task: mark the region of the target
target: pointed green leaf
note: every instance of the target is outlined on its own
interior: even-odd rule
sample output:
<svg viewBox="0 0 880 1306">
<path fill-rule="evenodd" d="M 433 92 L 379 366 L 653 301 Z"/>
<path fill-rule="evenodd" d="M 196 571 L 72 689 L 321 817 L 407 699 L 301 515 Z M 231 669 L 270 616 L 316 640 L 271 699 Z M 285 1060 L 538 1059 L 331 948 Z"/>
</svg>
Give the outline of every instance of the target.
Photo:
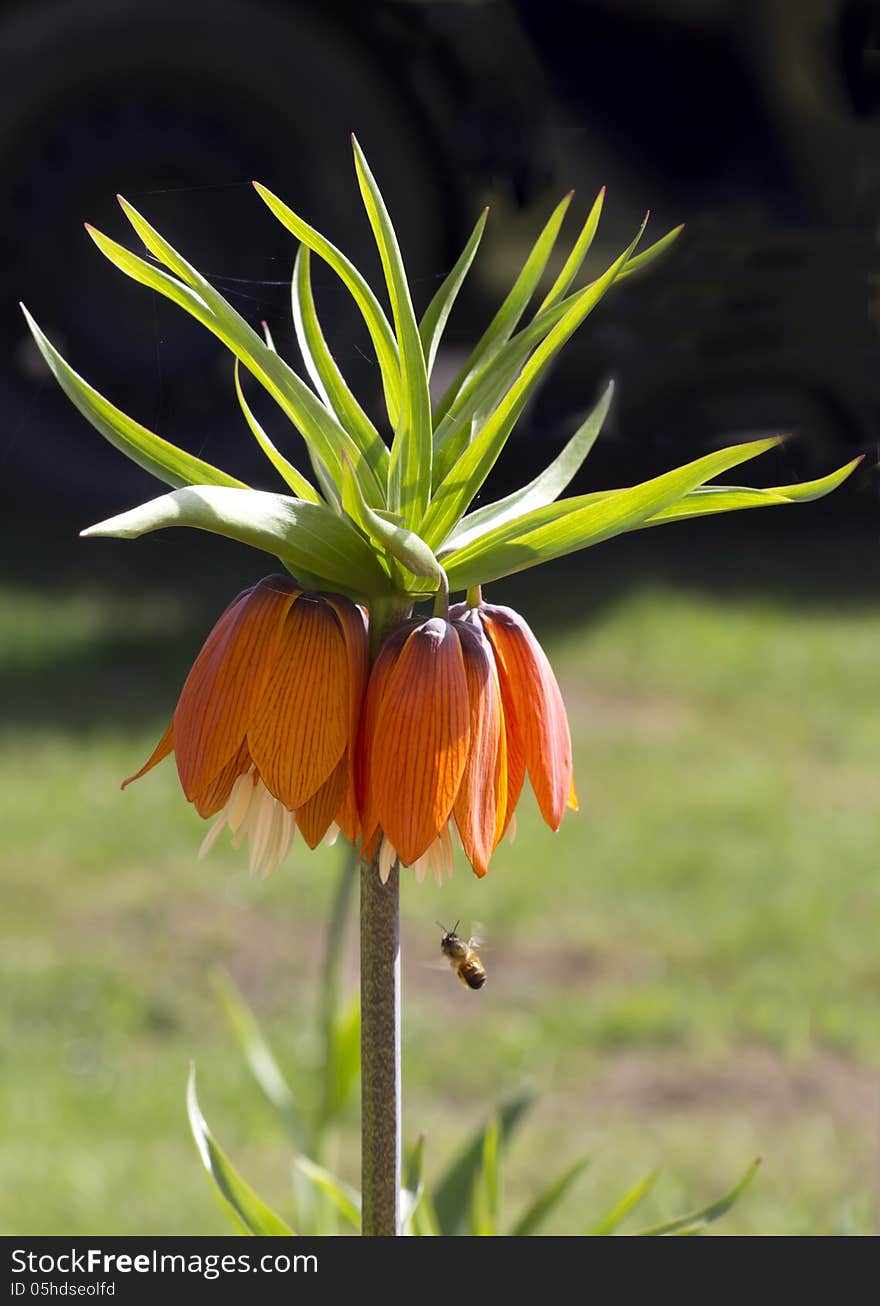
<svg viewBox="0 0 880 1306">
<path fill-rule="evenodd" d="M 206 462 L 173 445 L 127 416 L 105 398 L 70 367 L 22 304 L 21 308 L 36 344 L 53 375 L 67 396 L 104 438 L 141 467 L 164 482 L 176 487 L 200 484 L 247 488 L 244 483 Z"/>
<path fill-rule="evenodd" d="M 542 341 L 523 368 L 516 380 L 437 489 L 420 530 L 427 543 L 434 548 L 442 544 L 482 485 L 501 452 L 511 431 L 545 368 L 611 286 L 641 236 L 641 229 L 635 239 L 603 275 L 588 288 L 575 297 L 575 302 Z"/>
<path fill-rule="evenodd" d="M 677 240 L 684 228 L 684 224 L 680 224 L 639 254 L 630 258 L 621 272 L 619 279 L 624 279 L 648 266 L 664 253 Z"/>
<path fill-rule="evenodd" d="M 610 405 L 615 383 L 610 382 L 594 408 L 557 457 L 543 472 L 527 485 L 500 500 L 479 509 L 463 518 L 449 536 L 447 543 L 448 548 L 461 548 L 489 529 L 496 527 L 555 501 L 581 467 L 599 435 Z"/>
<path fill-rule="evenodd" d="M 236 357 L 234 364 L 234 384 L 240 407 L 251 432 L 266 456 L 296 496 L 312 503 L 320 503 L 320 497 L 308 481 L 278 450 L 254 415 L 245 398 L 241 384 L 240 373 L 240 360 Z"/>
<path fill-rule="evenodd" d="M 670 1220 L 638 1232 L 637 1236 L 691 1236 L 699 1233 L 706 1227 L 728 1212 L 751 1182 L 760 1164 L 759 1159 L 752 1163 L 741 1178 L 729 1191 L 716 1201 L 698 1211 L 685 1216 Z"/>
<path fill-rule="evenodd" d="M 349 522 L 323 506 L 268 492 L 204 486 L 182 488 L 82 531 L 84 537 L 136 538 L 148 532 L 172 526 L 191 526 L 234 539 L 277 556 L 303 584 L 312 585 L 316 581 L 355 597 L 381 594 L 388 591 L 388 578 L 368 544 Z"/>
<path fill-rule="evenodd" d="M 294 1158 L 294 1164 L 297 1170 L 306 1177 L 317 1190 L 328 1198 L 339 1213 L 359 1233 L 361 1226 L 361 1198 L 359 1193 L 330 1172 L 307 1157 L 300 1155 Z"/>
<path fill-rule="evenodd" d="M 401 411 L 390 454 L 388 500 L 390 508 L 401 512 L 407 525 L 415 526 L 424 516 L 431 490 L 431 466 L 433 449 L 431 405 L 425 358 L 398 242 L 380 191 L 357 140 L 352 136 L 356 170 L 362 197 L 378 248 L 388 290 L 399 348 L 401 376 Z"/>
<path fill-rule="evenodd" d="M 567 1169 L 538 1195 L 519 1219 L 511 1231 L 510 1236 L 517 1237 L 532 1236 L 563 1198 L 575 1181 L 589 1165 L 589 1159 L 582 1158 Z"/>
<path fill-rule="evenodd" d="M 190 1070 L 187 1092 L 187 1105 L 190 1127 L 202 1162 L 228 1215 L 240 1233 L 257 1236 L 293 1236 L 293 1232 L 283 1220 L 265 1204 L 241 1177 L 215 1141 L 203 1117 L 196 1094 L 195 1065 Z"/>
<path fill-rule="evenodd" d="M 600 542 L 635 527 L 673 503 L 705 481 L 780 444 L 777 437 L 737 445 L 714 452 L 635 487 L 602 496 L 592 495 L 561 501 L 530 512 L 525 517 L 501 525 L 469 545 L 446 556 L 444 562 L 452 590 L 465 589 Z"/>
<path fill-rule="evenodd" d="M 694 490 L 677 503 L 652 516 L 639 526 L 646 527 L 708 515 L 756 507 L 765 507 L 812 501 L 825 496 L 840 486 L 864 460 L 862 455 L 824 477 L 791 485 L 762 489 L 753 489 L 745 487 L 707 486 Z"/>
<path fill-rule="evenodd" d="M 253 1012 L 226 971 L 218 970 L 212 974 L 212 980 L 225 1014 L 254 1078 L 282 1122 L 294 1145 L 300 1148 L 303 1144 L 303 1128 L 291 1089 L 265 1037 Z"/>
<path fill-rule="evenodd" d="M 381 305 L 365 280 L 351 262 L 329 241 L 296 214 L 266 187 L 254 181 L 256 191 L 279 221 L 305 245 L 326 262 L 336 273 L 346 286 L 360 311 L 370 335 L 380 368 L 389 420 L 392 426 L 396 426 L 400 411 L 400 361 L 396 339 Z"/>
<path fill-rule="evenodd" d="M 444 570 L 430 549 L 416 533 L 399 524 L 388 514 L 374 512 L 366 503 L 351 469 L 346 464 L 343 471 L 343 508 L 352 520 L 371 540 L 404 566 L 413 579 L 404 578 L 407 590 L 430 593 L 446 584 Z M 434 583 L 427 587 L 417 584 L 416 577 L 426 577 Z"/>
<path fill-rule="evenodd" d="M 455 1236 L 463 1234 L 467 1227 L 470 1200 L 475 1174 L 482 1164 L 487 1126 L 483 1126 L 476 1133 L 449 1167 L 434 1193 L 434 1205 L 442 1236 Z M 499 1146 L 504 1148 L 533 1100 L 530 1095 L 522 1095 L 505 1104 L 499 1112 Z"/>
<path fill-rule="evenodd" d="M 473 261 L 482 237 L 489 211 L 488 206 L 482 212 L 466 244 L 454 266 L 433 297 L 420 322 L 419 327 L 429 378 L 432 371 L 438 347 L 453 305 Z"/>
<path fill-rule="evenodd" d="M 605 195 L 604 185 L 595 200 L 577 240 L 551 288 L 539 307 L 536 317 L 542 312 L 559 302 L 564 296 L 576 277 L 591 246 L 599 223 Z"/>
<path fill-rule="evenodd" d="M 573 192 L 569 192 L 557 205 L 539 236 L 513 286 L 463 366 L 435 407 L 435 421 L 443 417 L 449 409 L 469 376 L 495 354 L 502 345 L 510 338 L 532 297 L 552 252 L 561 224 L 570 204 Z"/>
<path fill-rule="evenodd" d="M 306 384 L 202 276 L 175 251 L 130 205 L 121 200 L 127 216 L 150 252 L 167 263 L 178 275 L 171 275 L 92 228 L 88 228 L 90 236 L 108 260 L 133 279 L 157 291 L 176 303 L 215 334 L 244 364 L 269 392 L 302 434 L 314 463 L 317 457 L 329 470 L 334 481 L 341 475 L 340 456 L 344 448 L 349 454 L 367 495 L 376 506 L 384 506 L 384 489 L 377 480 L 352 439 Z"/>
<path fill-rule="evenodd" d="M 609 1236 L 632 1210 L 647 1196 L 654 1184 L 659 1172 L 653 1171 L 635 1183 L 604 1216 L 587 1230 L 585 1236 Z"/>
<path fill-rule="evenodd" d="M 384 484 L 388 473 L 388 451 L 378 432 L 349 388 L 329 349 L 317 316 L 310 276 L 310 251 L 306 245 L 300 245 L 295 262 L 292 283 L 292 306 L 295 331 L 306 368 L 321 398 L 356 442 L 379 480 Z"/>
</svg>

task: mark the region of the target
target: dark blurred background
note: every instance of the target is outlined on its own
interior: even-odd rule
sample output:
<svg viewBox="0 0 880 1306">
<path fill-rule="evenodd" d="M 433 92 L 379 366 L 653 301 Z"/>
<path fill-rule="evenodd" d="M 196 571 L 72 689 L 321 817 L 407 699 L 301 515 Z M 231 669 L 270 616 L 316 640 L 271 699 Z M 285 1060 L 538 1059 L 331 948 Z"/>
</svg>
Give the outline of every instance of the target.
<svg viewBox="0 0 880 1306">
<path fill-rule="evenodd" d="M 288 324 L 292 241 L 252 194 L 251 177 L 267 183 L 374 275 L 378 274 L 350 163 L 349 131 L 358 132 L 398 225 L 418 307 L 424 307 L 486 201 L 494 214 L 467 296 L 454 316 L 441 374 L 490 316 L 556 199 L 577 187 L 568 235 L 602 183 L 609 187 L 606 214 L 590 265 L 597 269 L 620 250 L 649 206 L 654 237 L 683 220 L 687 231 L 666 260 L 612 293 L 569 348 L 513 439 L 508 477 L 546 460 L 610 375 L 619 381 L 615 412 L 590 465 L 590 485 L 625 479 L 635 457 L 651 472 L 725 441 L 783 429 L 801 437 L 766 466 L 769 483 L 806 477 L 878 445 L 877 225 L 880 212 L 880 1 L 870 0 L 522 0 L 518 3 L 382 2 L 357 6 L 316 0 L 60 0 L 0 4 L 0 156 L 6 199 L 0 211 L 0 267 L 6 292 L 0 320 L 0 491 L 12 508 L 34 482 L 56 505 L 76 495 L 79 514 L 131 504 L 155 485 L 96 437 L 48 379 L 14 306 L 22 297 L 72 364 L 133 417 L 259 484 L 270 484 L 234 405 L 229 359 L 208 333 L 106 264 L 82 230 L 84 219 L 136 245 L 112 197 L 121 190 L 255 322 L 267 317 L 288 357 L 297 357 Z M 318 266 L 316 293 L 339 360 L 367 400 L 377 397 L 375 365 L 333 275 Z M 830 510 L 872 513 L 876 505 L 865 470 Z"/>
</svg>

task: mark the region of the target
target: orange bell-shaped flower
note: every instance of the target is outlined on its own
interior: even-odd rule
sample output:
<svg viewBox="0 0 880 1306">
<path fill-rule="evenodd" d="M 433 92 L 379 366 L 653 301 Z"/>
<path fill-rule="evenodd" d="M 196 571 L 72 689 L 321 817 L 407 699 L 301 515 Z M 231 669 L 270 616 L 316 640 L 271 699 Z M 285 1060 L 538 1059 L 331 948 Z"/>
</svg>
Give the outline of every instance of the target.
<svg viewBox="0 0 880 1306">
<path fill-rule="evenodd" d="M 513 814 L 527 769 L 543 818 L 552 829 L 558 830 L 567 807 L 577 811 L 578 802 L 573 783 L 571 738 L 564 703 L 555 676 L 545 653 L 525 620 L 511 608 L 482 602 L 472 610 L 458 604 L 451 612 L 451 616 L 478 620 L 492 647 L 501 688 L 507 735 L 508 771 L 508 822 Z"/>
<path fill-rule="evenodd" d="M 475 617 L 453 622 L 436 617 L 421 623 L 409 623 L 386 641 L 375 664 L 368 687 L 359 743 L 358 790 L 366 858 L 379 849 L 380 875 L 386 878 L 396 857 L 414 869 L 418 880 L 430 869 L 439 881 L 453 868 L 450 823 L 454 823 L 465 852 L 475 872 L 481 877 L 508 822 L 508 748 L 501 688 L 492 647 Z"/>
<path fill-rule="evenodd" d="M 187 678 L 168 729 L 145 766 L 122 785 L 139 778 L 174 750 L 183 792 L 204 818 L 220 813 L 202 848 L 205 853 L 227 825 L 233 831 L 235 845 L 249 839 L 251 870 L 267 873 L 285 857 L 298 825 L 309 847 L 315 847 L 336 822 L 353 841 L 359 832 L 353 789 L 354 748 L 368 668 L 367 626 L 363 610 L 339 595 L 304 592 L 284 576 L 271 576 L 237 596 L 210 633 Z"/>
</svg>

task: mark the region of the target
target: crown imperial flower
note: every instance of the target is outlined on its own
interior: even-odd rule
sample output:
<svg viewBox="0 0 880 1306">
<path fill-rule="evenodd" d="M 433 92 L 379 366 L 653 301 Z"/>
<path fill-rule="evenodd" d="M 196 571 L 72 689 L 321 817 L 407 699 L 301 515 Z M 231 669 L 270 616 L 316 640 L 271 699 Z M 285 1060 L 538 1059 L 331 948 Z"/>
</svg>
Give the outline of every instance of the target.
<svg viewBox="0 0 880 1306">
<path fill-rule="evenodd" d="M 349 600 L 337 595 L 304 592 L 286 577 L 270 576 L 236 597 L 214 626 L 188 675 L 169 726 L 146 765 L 122 784 L 128 786 L 173 751 L 183 791 L 203 818 L 220 814 L 202 847 L 207 850 L 228 825 L 237 841 L 249 839 L 252 869 L 267 872 L 286 856 L 297 826 L 312 849 L 336 823 L 354 840 L 359 827 L 353 795 L 354 746 L 367 673 L 367 628 L 364 613 Z"/>
<path fill-rule="evenodd" d="M 708 483 L 779 443 L 766 438 L 721 449 L 630 487 L 560 498 L 588 455 L 611 405 L 611 385 L 541 474 L 507 496 L 471 509 L 520 416 L 558 352 L 612 289 L 652 262 L 678 237 L 679 227 L 637 254 L 644 226 L 604 271 L 574 288 L 598 226 L 605 195 L 601 189 L 557 277 L 528 316 L 572 197 L 568 194 L 551 214 L 508 295 L 446 391 L 435 402 L 429 384 L 445 325 L 481 241 L 487 214 L 483 212 L 453 269 L 417 319 L 392 221 L 362 151 L 354 141 L 355 173 L 383 267 L 390 313 L 345 256 L 274 194 L 255 183 L 258 195 L 299 243 L 293 270 L 293 317 L 308 384 L 187 260 L 121 196 L 122 209 L 151 258 L 147 259 L 88 226 L 100 251 L 125 274 L 173 301 L 213 333 L 234 356 L 234 387 L 245 424 L 287 489 L 281 493 L 258 489 L 159 437 L 118 409 L 73 370 L 25 310 L 37 346 L 65 393 L 106 439 L 171 487 L 171 491 L 82 533 L 132 538 L 168 526 L 189 526 L 231 537 L 274 556 L 295 580 L 273 576 L 239 595 L 217 622 L 186 681 L 170 726 L 139 776 L 174 750 L 184 792 L 202 816 L 216 818 L 205 848 L 228 826 L 237 842 L 248 838 L 252 868 L 265 870 L 282 859 L 297 827 L 312 848 L 337 825 L 388 873 L 398 856 L 421 876 L 451 870 L 453 827 L 476 874 L 483 876 L 503 831 L 510 830 L 527 773 L 546 823 L 557 830 L 567 807 L 576 807 L 569 730 L 559 688 L 543 651 L 525 621 L 511 609 L 482 602 L 448 609 L 449 591 L 466 591 L 628 532 L 715 513 L 809 501 L 831 492 L 851 474 L 859 458 L 818 480 L 762 490 Z M 341 279 L 361 314 L 375 352 L 384 400 L 383 417 L 368 414 L 349 388 L 322 333 L 311 282 L 311 256 L 318 257 Z M 310 480 L 272 441 L 247 403 L 240 368 L 266 391 L 304 442 L 313 475 Z M 374 640 L 388 630 L 367 682 L 369 608 Z M 435 616 L 412 620 L 413 605 L 434 598 Z"/>
</svg>

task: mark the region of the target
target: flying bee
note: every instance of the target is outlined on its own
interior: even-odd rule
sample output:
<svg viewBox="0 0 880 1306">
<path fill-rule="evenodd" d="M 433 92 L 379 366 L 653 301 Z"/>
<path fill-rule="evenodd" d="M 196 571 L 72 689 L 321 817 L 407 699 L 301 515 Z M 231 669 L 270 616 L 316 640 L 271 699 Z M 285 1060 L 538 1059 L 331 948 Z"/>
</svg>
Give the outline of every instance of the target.
<svg viewBox="0 0 880 1306">
<path fill-rule="evenodd" d="M 471 989 L 477 990 L 483 987 L 487 977 L 485 968 L 476 951 L 482 941 L 477 936 L 465 940 L 456 933 L 460 922 L 458 920 L 452 930 L 448 930 L 441 923 L 437 922 L 443 932 L 441 943 L 441 951 L 461 981 Z"/>
</svg>

